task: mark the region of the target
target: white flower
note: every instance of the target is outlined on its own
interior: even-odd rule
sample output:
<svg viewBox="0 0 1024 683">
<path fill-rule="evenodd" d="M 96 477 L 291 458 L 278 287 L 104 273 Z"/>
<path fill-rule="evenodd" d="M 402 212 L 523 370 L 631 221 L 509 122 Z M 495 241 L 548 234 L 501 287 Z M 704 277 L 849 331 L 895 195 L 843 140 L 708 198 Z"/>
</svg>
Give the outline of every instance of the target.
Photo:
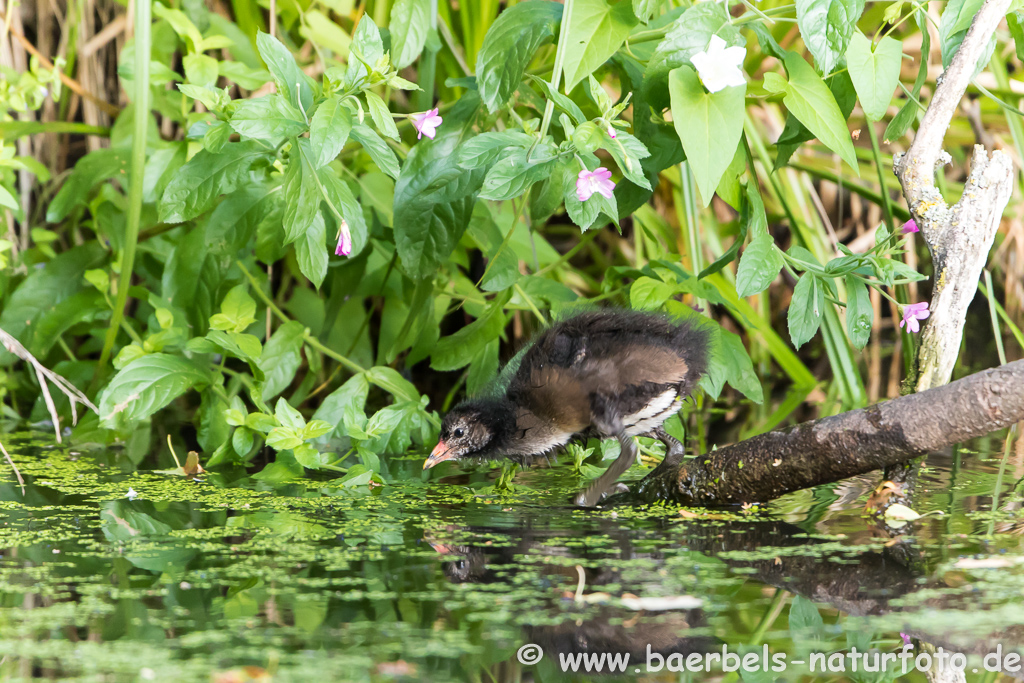
<svg viewBox="0 0 1024 683">
<path fill-rule="evenodd" d="M 127 498 L 131 501 L 135 500 L 135 499 L 138 495 L 138 494 L 131 486 L 126 494 L 126 498 Z"/>
<path fill-rule="evenodd" d="M 726 42 L 719 36 L 713 34 L 707 49 L 694 55 L 691 60 L 696 68 L 701 81 L 710 93 L 715 93 L 727 87 L 745 85 L 745 79 L 741 68 L 745 55 L 745 48 L 737 46 L 726 48 Z"/>
</svg>

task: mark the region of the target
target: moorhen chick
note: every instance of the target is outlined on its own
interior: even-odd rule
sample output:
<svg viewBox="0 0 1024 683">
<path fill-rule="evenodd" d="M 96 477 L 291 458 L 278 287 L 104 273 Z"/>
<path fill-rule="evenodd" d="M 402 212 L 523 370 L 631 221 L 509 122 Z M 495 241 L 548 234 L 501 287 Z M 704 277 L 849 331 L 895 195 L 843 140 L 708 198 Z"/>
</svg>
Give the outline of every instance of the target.
<svg viewBox="0 0 1024 683">
<path fill-rule="evenodd" d="M 525 466 L 530 460 L 566 444 L 576 435 L 593 427 L 602 436 L 618 438 L 621 448 L 619 458 L 574 500 L 580 506 L 594 507 L 636 459 L 637 450 L 632 435 L 654 434 L 675 452 L 682 447 L 660 429 L 663 422 L 678 411 L 681 403 L 693 390 L 706 369 L 709 339 L 707 331 L 690 322 L 676 321 L 657 314 L 620 310 L 604 310 L 577 314 L 550 327 L 502 371 L 501 379 L 487 395 L 464 401 L 449 412 L 442 422 L 439 442 L 423 465 L 425 470 L 447 460 L 508 458 Z"/>
</svg>

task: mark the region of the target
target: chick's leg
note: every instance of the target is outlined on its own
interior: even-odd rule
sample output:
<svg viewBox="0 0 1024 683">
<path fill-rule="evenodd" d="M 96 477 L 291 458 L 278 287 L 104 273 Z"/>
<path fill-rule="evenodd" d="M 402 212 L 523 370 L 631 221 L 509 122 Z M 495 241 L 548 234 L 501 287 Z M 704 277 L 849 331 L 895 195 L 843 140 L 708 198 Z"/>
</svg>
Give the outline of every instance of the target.
<svg viewBox="0 0 1024 683">
<path fill-rule="evenodd" d="M 626 434 L 622 418 L 614 407 L 612 398 L 599 394 L 591 396 L 591 422 L 602 434 L 616 437 L 620 444 L 620 454 L 608 469 L 575 497 L 574 503 L 582 507 L 593 507 L 613 488 L 619 477 L 623 474 L 636 462 L 637 448 L 634 439 Z"/>
<path fill-rule="evenodd" d="M 678 462 L 685 454 L 685 448 L 681 442 L 666 431 L 662 425 L 650 431 L 646 436 L 659 440 L 665 445 L 666 449 L 665 462 Z"/>
</svg>

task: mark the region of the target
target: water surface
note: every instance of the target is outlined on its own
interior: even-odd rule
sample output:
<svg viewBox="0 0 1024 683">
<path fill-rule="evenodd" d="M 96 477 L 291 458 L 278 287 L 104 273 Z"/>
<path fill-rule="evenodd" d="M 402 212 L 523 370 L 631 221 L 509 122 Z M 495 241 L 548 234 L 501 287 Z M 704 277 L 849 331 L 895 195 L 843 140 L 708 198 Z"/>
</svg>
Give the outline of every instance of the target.
<svg viewBox="0 0 1024 683">
<path fill-rule="evenodd" d="M 848 653 L 852 647 L 896 653 L 905 633 L 920 653 L 936 647 L 970 654 L 967 680 L 984 680 L 983 655 L 1001 646 L 1003 656 L 1024 644 L 1024 555 L 1020 498 L 1014 491 L 1024 463 L 1011 452 L 1003 478 L 999 511 L 990 511 L 1003 445 L 995 436 L 928 459 L 912 505 L 927 517 L 895 530 L 863 510 L 877 479 L 865 477 L 794 494 L 757 510 L 681 510 L 674 506 L 585 511 L 566 505 L 571 492 L 583 482 L 568 463 L 518 474 L 515 493 L 494 492 L 495 469 L 421 471 L 421 457 L 388 459 L 389 486 L 344 488 L 327 479 L 282 483 L 237 472 L 208 473 L 195 478 L 135 469 L 118 450 L 80 450 L 10 433 L 4 439 L 26 481 L 25 495 L 5 464 L 0 487 L 0 678 L 99 681 L 386 681 L 551 681 L 588 679 L 561 673 L 559 660 L 583 653 L 629 653 L 631 679 L 650 653 L 679 658 L 728 650 L 786 656 L 785 672 L 646 673 L 650 680 L 810 680 L 809 653 Z M 885 681 L 896 675 L 847 671 L 827 676 L 834 680 Z M 520 665 L 516 653 L 528 643 L 539 644 L 544 657 L 535 665 Z"/>
</svg>

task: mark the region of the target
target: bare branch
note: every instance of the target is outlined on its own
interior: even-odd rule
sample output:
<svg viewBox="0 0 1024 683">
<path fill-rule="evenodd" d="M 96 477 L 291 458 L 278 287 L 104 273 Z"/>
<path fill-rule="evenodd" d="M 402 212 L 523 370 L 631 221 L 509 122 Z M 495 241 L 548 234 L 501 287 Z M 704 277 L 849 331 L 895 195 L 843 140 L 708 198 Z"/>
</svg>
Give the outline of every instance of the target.
<svg viewBox="0 0 1024 683">
<path fill-rule="evenodd" d="M 59 417 L 47 384 L 46 380 L 52 382 L 70 401 L 73 418 L 73 423 L 77 423 L 77 416 L 76 403 L 81 403 L 99 415 L 98 408 L 91 402 L 85 394 L 63 377 L 45 367 L 15 338 L 0 328 L 0 341 L 7 350 L 31 365 L 35 372 L 43 394 L 44 400 L 53 423 L 57 442 L 61 444 Z"/>
<path fill-rule="evenodd" d="M 949 162 L 949 155 L 942 150 L 942 142 L 954 114 L 997 27 L 1010 7 L 1011 0 L 985 0 L 948 69 L 943 73 L 908 153 L 894 157 L 894 171 L 901 183 L 906 200 L 932 255 L 935 277 L 929 319 L 924 329 L 917 361 L 917 391 L 948 383 L 959 349 L 967 308 L 976 293 L 977 283 L 1012 190 L 1013 167 L 1010 158 L 998 150 L 989 155 L 981 145 L 975 146 L 971 173 L 961 199 L 950 209 L 935 185 L 935 172 Z"/>
<path fill-rule="evenodd" d="M 0 442 L 0 449 L 8 463 L 12 468 L 16 476 L 21 488 L 23 496 L 25 495 L 25 482 L 20 472 L 2 442 Z"/>
<path fill-rule="evenodd" d="M 626 494 L 644 502 L 668 500 L 685 505 L 715 505 L 763 502 L 803 488 L 830 483 L 890 466 L 1008 426 L 1024 418 L 1024 359 L 996 367 L 933 389 L 777 431 L 767 433 L 686 461 L 669 458 Z"/>
</svg>

